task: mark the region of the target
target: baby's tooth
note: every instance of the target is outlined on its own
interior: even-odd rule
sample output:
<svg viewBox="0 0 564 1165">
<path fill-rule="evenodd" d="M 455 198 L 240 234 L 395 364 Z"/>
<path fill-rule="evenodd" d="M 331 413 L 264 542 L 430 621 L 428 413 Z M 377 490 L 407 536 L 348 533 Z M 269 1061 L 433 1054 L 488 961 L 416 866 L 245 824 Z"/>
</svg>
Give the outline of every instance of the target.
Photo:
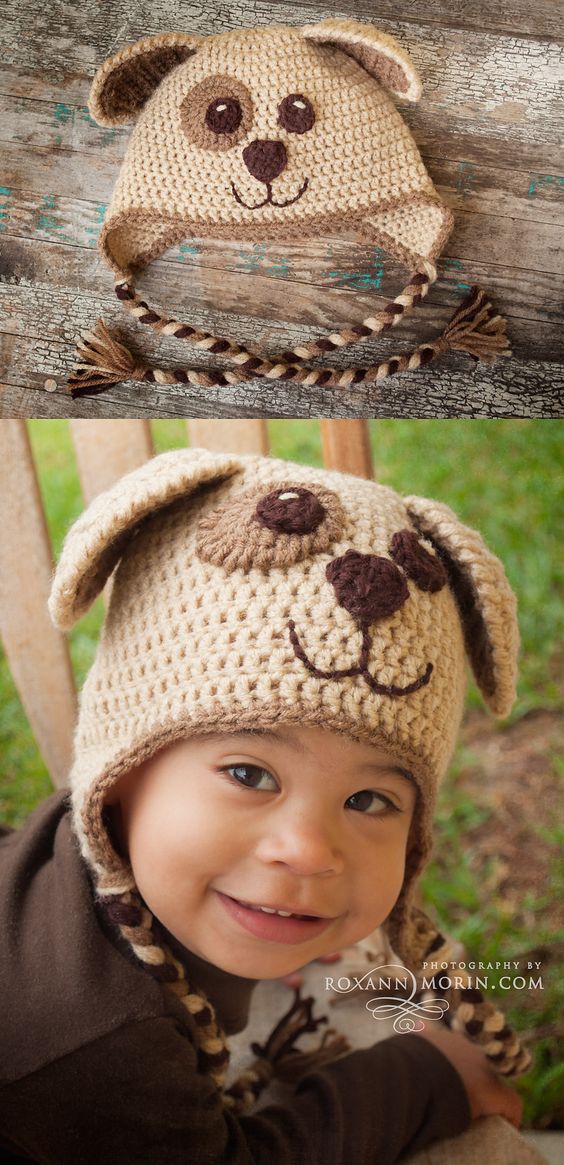
<svg viewBox="0 0 564 1165">
<path fill-rule="evenodd" d="M 276 913 L 276 910 L 273 908 L 261 907 L 260 909 L 265 912 L 270 913 Z"/>
<path fill-rule="evenodd" d="M 291 912 L 288 912 L 280 910 L 277 913 L 282 916 L 286 917 L 290 917 L 291 916 Z"/>
</svg>

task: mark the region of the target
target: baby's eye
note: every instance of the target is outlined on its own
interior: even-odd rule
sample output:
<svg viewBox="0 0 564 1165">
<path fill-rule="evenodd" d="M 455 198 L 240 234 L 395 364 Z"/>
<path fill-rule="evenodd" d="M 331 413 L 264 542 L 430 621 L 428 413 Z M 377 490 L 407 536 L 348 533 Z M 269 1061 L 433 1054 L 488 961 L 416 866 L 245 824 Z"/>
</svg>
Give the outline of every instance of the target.
<svg viewBox="0 0 564 1165">
<path fill-rule="evenodd" d="M 228 772 L 239 783 L 245 787 L 257 789 L 268 789 L 277 788 L 276 782 L 273 776 L 268 771 L 261 767 L 250 764 L 229 765 L 224 771 Z"/>
<path fill-rule="evenodd" d="M 367 789 L 354 794 L 346 801 L 346 806 L 370 815 L 383 815 L 386 811 L 391 810 L 399 812 L 398 806 L 389 798 L 380 793 Z"/>
</svg>

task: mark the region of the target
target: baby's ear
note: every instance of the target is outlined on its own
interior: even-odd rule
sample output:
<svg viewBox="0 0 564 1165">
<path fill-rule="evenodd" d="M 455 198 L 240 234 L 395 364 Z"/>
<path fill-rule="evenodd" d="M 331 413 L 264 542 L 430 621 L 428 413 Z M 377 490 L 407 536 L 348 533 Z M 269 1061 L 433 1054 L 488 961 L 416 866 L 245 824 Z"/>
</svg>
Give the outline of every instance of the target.
<svg viewBox="0 0 564 1165">
<path fill-rule="evenodd" d="M 243 470 L 243 461 L 228 454 L 216 454 L 199 449 L 173 451 L 152 459 L 139 468 L 120 479 L 114 486 L 98 495 L 74 524 L 67 535 L 53 581 L 48 607 L 53 622 L 63 630 L 70 628 L 88 609 L 101 591 L 139 525 L 147 516 L 181 498 L 188 498 L 203 487 L 216 485 Z"/>
<path fill-rule="evenodd" d="M 410 58 L 394 38 L 380 31 L 372 25 L 346 19 L 329 18 L 313 24 L 302 26 L 301 31 L 304 37 L 322 44 L 333 45 L 354 58 L 359 64 L 385 88 L 400 98 L 415 102 L 421 97 L 421 82 Z"/>
<path fill-rule="evenodd" d="M 91 116 L 99 125 L 108 126 L 134 121 L 143 106 L 167 73 L 195 53 L 205 38 L 201 36 L 181 33 L 167 33 L 144 37 L 106 60 L 96 73 L 91 88 L 88 106 Z"/>
<path fill-rule="evenodd" d="M 412 496 L 403 498 L 414 526 L 431 542 L 448 573 L 450 587 L 456 600 L 463 628 L 466 649 L 476 681 L 487 705 L 496 716 L 502 717 L 508 715 L 514 703 L 519 643 L 516 600 L 500 560 L 488 550 L 479 533 L 462 524 L 449 506 L 423 498 Z"/>
</svg>

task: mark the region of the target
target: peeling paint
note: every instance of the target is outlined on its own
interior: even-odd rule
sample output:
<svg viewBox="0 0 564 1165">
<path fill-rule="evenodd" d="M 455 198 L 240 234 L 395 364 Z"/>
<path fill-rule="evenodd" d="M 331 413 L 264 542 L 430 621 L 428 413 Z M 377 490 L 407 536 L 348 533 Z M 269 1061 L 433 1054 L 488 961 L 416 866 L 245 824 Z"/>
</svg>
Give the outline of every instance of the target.
<svg viewBox="0 0 564 1165">
<path fill-rule="evenodd" d="M 538 175 L 530 180 L 527 195 L 527 199 L 532 199 L 539 193 L 546 192 L 547 188 L 564 188 L 564 177 L 549 175 Z"/>
<path fill-rule="evenodd" d="M 475 170 L 473 164 L 466 162 L 460 162 L 457 167 L 456 182 L 456 192 L 462 196 L 471 191 L 475 181 Z"/>
<path fill-rule="evenodd" d="M 8 212 L 7 209 L 12 192 L 10 188 L 0 186 L 0 232 L 1 232 L 7 229 L 7 221 L 6 221 Z"/>
<path fill-rule="evenodd" d="M 98 236 L 100 227 L 104 219 L 107 208 L 107 203 L 96 204 L 93 210 L 94 224 L 85 228 L 85 233 L 90 236 Z"/>
<path fill-rule="evenodd" d="M 69 106 L 61 102 L 55 105 L 53 112 L 56 122 L 61 125 L 65 125 L 70 121 L 72 121 L 74 114 L 74 110 Z"/>
</svg>

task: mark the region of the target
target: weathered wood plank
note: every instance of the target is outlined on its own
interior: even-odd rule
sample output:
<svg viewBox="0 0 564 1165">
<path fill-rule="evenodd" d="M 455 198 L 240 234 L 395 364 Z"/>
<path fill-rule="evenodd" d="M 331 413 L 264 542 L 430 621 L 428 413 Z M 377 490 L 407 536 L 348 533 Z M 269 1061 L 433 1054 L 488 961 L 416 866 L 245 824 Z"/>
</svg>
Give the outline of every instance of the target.
<svg viewBox="0 0 564 1165">
<path fill-rule="evenodd" d="M 495 383 L 487 366 L 470 366 L 461 358 L 453 358 L 447 367 L 441 364 L 432 375 L 407 373 L 372 386 L 357 385 L 353 390 L 312 387 L 305 389 L 278 381 L 269 383 L 267 397 L 263 384 L 256 380 L 243 385 L 203 390 L 188 386 L 143 386 L 142 395 L 135 384 L 122 384 L 106 390 L 101 395 L 73 400 L 59 391 L 48 393 L 43 388 L 43 374 L 24 378 L 10 375 L 0 386 L 0 417 L 205 417 L 214 418 L 237 417 L 369 418 L 398 417 L 562 417 L 564 413 L 564 375 L 562 366 L 555 363 L 510 359 L 495 366 Z M 14 346 L 23 342 L 20 338 L 14 338 Z"/>
<path fill-rule="evenodd" d="M 66 638 L 52 626 L 47 609 L 53 566 L 52 553 L 26 425 L 20 420 L 5 420 L 0 426 L 0 517 L 2 528 L 0 544 L 0 631 L 12 675 L 34 734 L 48 769 L 57 787 L 65 784 L 72 753 L 72 735 L 75 716 L 75 689 Z M 15 569 L 16 564 L 24 564 L 24 569 Z"/>
<path fill-rule="evenodd" d="M 385 302 L 377 289 L 365 290 L 364 279 L 352 277 L 353 288 L 325 285 L 315 276 L 308 284 L 265 276 L 251 269 L 245 280 L 236 272 L 196 267 L 188 281 L 181 266 L 161 261 L 152 263 L 142 287 L 150 302 L 163 305 L 169 313 L 214 332 L 237 338 L 254 349 L 280 351 L 292 343 L 311 338 L 321 331 L 364 318 Z M 3 331 L 38 341 L 29 365 L 19 370 L 27 376 L 45 369 L 45 375 L 66 378 L 74 362 L 75 339 L 80 331 L 92 327 L 100 315 L 123 332 L 124 339 L 151 362 L 168 360 L 171 365 L 208 366 L 209 358 L 184 342 L 156 335 L 151 331 L 135 325 L 106 288 L 105 295 L 88 292 L 107 280 L 92 252 L 84 250 L 79 295 L 73 288 L 77 262 L 77 248 L 22 241 L 9 244 L 17 247 L 16 275 L 0 286 L 0 315 Z M 558 321 L 562 280 L 546 275 L 543 303 L 532 309 L 527 299 L 531 284 L 525 273 L 503 268 L 499 280 L 482 279 L 479 267 L 448 260 L 443 281 L 432 288 L 427 299 L 403 321 L 390 338 L 357 345 L 330 359 L 347 366 L 353 359 L 360 364 L 404 350 L 438 335 L 476 278 L 492 293 L 497 307 L 508 319 L 509 333 L 518 357 L 562 359 L 562 329 L 553 325 Z M 64 362 L 49 365 L 41 358 L 53 341 L 64 341 L 68 348 L 59 350 Z M 337 285 L 347 274 L 347 267 L 339 262 Z M 368 270 L 368 283 L 377 282 L 378 274 L 374 268 Z M 386 278 L 381 285 L 389 294 L 393 284 Z M 511 299 L 517 294 L 521 303 L 516 312 Z M 419 372 L 421 377 L 434 375 L 431 369 Z M 402 273 L 397 274 L 395 284 L 396 294 Z M 53 301 L 53 285 L 58 291 Z"/>
<path fill-rule="evenodd" d="M 194 419 L 186 422 L 191 447 L 201 446 L 212 450 L 236 453 L 249 453 L 268 454 L 268 433 L 266 420 L 202 420 Z"/>
<path fill-rule="evenodd" d="M 323 457 L 324 463 L 327 467 L 369 478 L 374 476 L 373 462 L 367 422 L 359 420 L 320 420 Z"/>
<path fill-rule="evenodd" d="M 108 488 L 123 475 L 142 465 L 154 453 L 150 428 L 148 421 L 132 420 L 87 422 L 76 419 L 70 421 L 71 433 L 76 453 L 80 480 L 85 504 L 89 503 L 97 494 Z"/>
<path fill-rule="evenodd" d="M 417 108 L 403 110 L 413 128 L 439 141 L 447 156 L 452 156 L 450 141 L 456 141 L 461 132 L 472 132 L 475 142 L 498 142 L 501 152 L 513 144 L 533 148 L 539 167 L 551 162 L 561 137 L 562 112 L 558 102 L 558 78 L 562 65 L 562 48 L 557 42 L 485 31 L 483 27 L 461 30 L 446 23 L 440 27 L 379 18 L 378 25 L 394 35 L 408 48 L 424 80 L 424 98 Z M 5 56 L 10 67 L 19 64 L 23 72 L 55 73 L 60 85 L 53 95 L 58 104 L 61 120 L 72 115 L 63 78 L 83 68 L 85 81 L 79 117 L 84 117 L 90 77 L 109 53 L 145 34 L 163 30 L 163 14 L 152 11 L 141 21 L 138 10 L 109 36 L 107 23 L 90 10 L 77 9 L 69 38 L 60 38 L 57 28 L 46 39 L 29 19 L 31 6 L 26 5 L 27 16 L 17 15 L 5 23 Z M 191 5 L 182 6 L 187 17 L 182 27 L 204 34 L 244 25 L 271 23 L 274 16 L 281 23 L 301 23 L 305 9 L 294 5 L 248 3 L 235 5 L 217 4 L 209 14 L 199 10 L 196 19 L 191 18 Z M 321 19 L 327 11 L 308 6 L 306 20 Z M 61 102 L 62 84 L 67 101 Z M 544 155 L 538 152 L 541 146 L 548 147 Z"/>
</svg>

